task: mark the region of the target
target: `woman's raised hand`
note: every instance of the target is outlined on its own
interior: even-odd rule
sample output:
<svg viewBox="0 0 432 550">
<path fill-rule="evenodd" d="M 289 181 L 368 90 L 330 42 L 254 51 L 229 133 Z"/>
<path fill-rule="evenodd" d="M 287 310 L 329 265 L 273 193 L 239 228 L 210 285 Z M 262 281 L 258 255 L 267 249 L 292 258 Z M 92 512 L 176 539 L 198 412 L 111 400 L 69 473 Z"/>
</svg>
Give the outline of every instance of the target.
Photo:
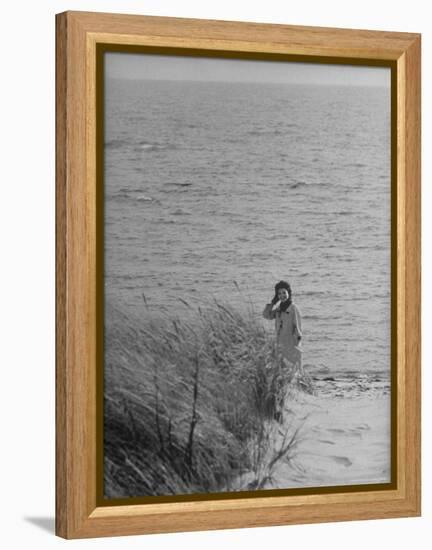
<svg viewBox="0 0 432 550">
<path fill-rule="evenodd" d="M 280 305 L 281 304 L 281 300 L 279 299 L 273 304 L 272 311 L 273 311 L 277 309 Z"/>
</svg>

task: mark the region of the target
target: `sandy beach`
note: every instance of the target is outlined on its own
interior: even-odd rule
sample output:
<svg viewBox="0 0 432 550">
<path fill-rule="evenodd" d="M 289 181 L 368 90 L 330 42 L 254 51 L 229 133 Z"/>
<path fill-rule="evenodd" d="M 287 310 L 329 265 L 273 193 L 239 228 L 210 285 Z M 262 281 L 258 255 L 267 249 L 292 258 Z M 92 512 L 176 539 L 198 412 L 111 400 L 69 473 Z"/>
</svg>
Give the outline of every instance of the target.
<svg viewBox="0 0 432 550">
<path fill-rule="evenodd" d="M 287 397 L 283 424 L 273 428 L 274 446 L 281 448 L 285 437 L 289 438 L 297 430 L 294 444 L 285 457 L 276 464 L 271 479 L 264 488 L 300 487 L 380 483 L 390 482 L 390 395 L 387 383 L 378 377 L 371 380 L 367 376 L 355 379 L 331 377 L 317 382 L 317 395 L 310 395 L 294 390 L 290 391 Z"/>
</svg>

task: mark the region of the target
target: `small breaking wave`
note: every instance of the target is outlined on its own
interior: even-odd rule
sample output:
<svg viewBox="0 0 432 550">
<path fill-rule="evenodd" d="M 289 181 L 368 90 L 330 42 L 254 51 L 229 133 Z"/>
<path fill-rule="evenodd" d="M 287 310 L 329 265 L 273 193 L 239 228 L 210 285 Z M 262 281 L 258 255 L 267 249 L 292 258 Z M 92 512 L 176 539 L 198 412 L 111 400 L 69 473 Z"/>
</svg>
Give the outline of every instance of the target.
<svg viewBox="0 0 432 550">
<path fill-rule="evenodd" d="M 132 149 L 138 152 L 151 152 L 169 150 L 173 150 L 177 148 L 177 145 L 172 143 L 165 143 L 156 141 L 152 141 L 142 140 L 136 141 L 125 139 L 112 139 L 105 142 L 105 148 L 114 150 L 127 148 Z"/>
<path fill-rule="evenodd" d="M 142 203 L 161 204 L 160 200 L 156 199 L 149 195 L 142 194 L 142 193 L 138 194 L 132 190 L 132 191 L 123 190 L 119 190 L 117 193 L 113 194 L 111 198 L 118 200 L 129 200 L 138 202 Z"/>
<path fill-rule="evenodd" d="M 144 141 L 140 141 L 135 145 L 135 150 L 143 152 L 149 152 L 160 151 L 173 150 L 177 148 L 176 144 L 168 143 L 152 142 Z"/>
</svg>

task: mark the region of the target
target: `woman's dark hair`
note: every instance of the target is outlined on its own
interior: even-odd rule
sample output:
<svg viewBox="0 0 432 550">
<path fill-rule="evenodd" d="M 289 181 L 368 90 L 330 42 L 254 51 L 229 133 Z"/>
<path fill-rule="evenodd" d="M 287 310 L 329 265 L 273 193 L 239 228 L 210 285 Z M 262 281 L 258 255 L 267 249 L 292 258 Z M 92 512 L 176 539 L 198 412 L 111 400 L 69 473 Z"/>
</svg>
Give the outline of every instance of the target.
<svg viewBox="0 0 432 550">
<path fill-rule="evenodd" d="M 288 292 L 289 298 L 291 298 L 292 292 L 291 287 L 289 283 L 283 280 L 280 280 L 275 286 L 275 296 L 277 296 L 279 290 L 283 288 L 287 290 Z"/>
<path fill-rule="evenodd" d="M 290 284 L 286 281 L 282 280 L 275 285 L 275 295 L 272 301 L 273 305 L 274 304 L 279 300 L 278 295 L 278 291 L 283 288 L 287 290 L 288 292 L 288 299 L 286 305 L 285 303 L 285 308 L 289 306 L 291 304 L 292 298 L 292 292 Z"/>
</svg>

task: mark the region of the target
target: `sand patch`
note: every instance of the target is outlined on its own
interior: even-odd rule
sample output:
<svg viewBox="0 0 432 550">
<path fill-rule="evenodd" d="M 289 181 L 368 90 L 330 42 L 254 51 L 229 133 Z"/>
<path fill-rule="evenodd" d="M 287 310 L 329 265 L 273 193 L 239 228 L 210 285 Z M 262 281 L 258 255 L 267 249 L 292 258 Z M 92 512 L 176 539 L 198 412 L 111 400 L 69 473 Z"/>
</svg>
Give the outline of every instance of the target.
<svg viewBox="0 0 432 550">
<path fill-rule="evenodd" d="M 390 483 L 390 395 L 365 395 L 341 399 L 330 396 L 322 397 L 310 396 L 296 392 L 288 396 L 284 417 L 284 422 L 274 434 L 274 444 L 276 448 L 281 445 L 283 432 L 298 430 L 293 444 L 286 455 L 274 466 L 270 480 L 266 483 L 264 488 L 280 488 L 382 483 Z"/>
</svg>

